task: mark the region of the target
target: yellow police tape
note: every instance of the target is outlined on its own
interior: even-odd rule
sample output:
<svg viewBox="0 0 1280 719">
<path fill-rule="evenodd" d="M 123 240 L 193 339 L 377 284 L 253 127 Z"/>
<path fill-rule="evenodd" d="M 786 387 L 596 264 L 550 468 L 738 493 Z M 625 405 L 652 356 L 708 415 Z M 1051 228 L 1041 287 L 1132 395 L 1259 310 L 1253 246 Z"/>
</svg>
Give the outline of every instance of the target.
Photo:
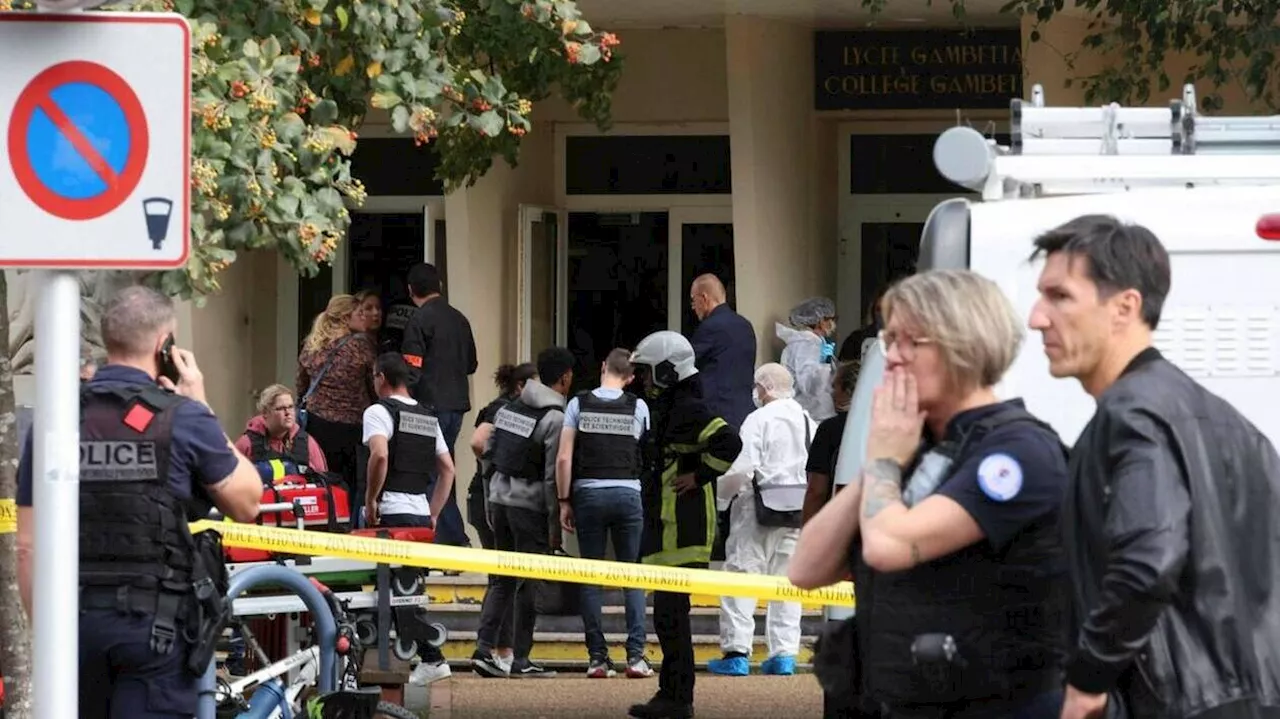
<svg viewBox="0 0 1280 719">
<path fill-rule="evenodd" d="M 12 499 L 4 499 L 0 501 L 0 534 L 11 533 L 16 532 L 17 518 L 16 501 Z"/>
<path fill-rule="evenodd" d="M 692 594 L 747 597 L 768 601 L 789 601 L 828 605 L 854 605 L 853 585 L 848 581 L 815 590 L 801 590 L 785 578 L 730 572 L 637 564 L 458 547 L 233 523 L 199 521 L 191 525 L 192 533 L 212 528 L 222 534 L 224 545 L 277 552 L 346 558 L 362 561 L 529 578 Z"/>
<path fill-rule="evenodd" d="M 293 554 L 338 557 L 371 562 L 519 577 L 692 594 L 746 597 L 767 601 L 790 601 L 828 605 L 854 605 L 853 585 L 848 581 L 815 590 L 801 590 L 784 578 L 712 570 L 657 566 L 457 547 L 244 524 L 201 520 L 190 525 L 192 533 L 212 528 L 220 533 L 226 546 Z M 16 532 L 16 506 L 14 500 L 0 500 L 0 533 Z"/>
</svg>

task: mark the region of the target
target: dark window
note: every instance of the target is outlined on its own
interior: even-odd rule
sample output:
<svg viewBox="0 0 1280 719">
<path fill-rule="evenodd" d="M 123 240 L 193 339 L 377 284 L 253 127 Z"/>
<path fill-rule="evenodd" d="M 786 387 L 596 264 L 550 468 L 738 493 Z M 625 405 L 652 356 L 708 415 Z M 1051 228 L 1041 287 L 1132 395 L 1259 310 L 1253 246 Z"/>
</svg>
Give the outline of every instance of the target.
<svg viewBox="0 0 1280 719">
<path fill-rule="evenodd" d="M 416 147 L 412 138 L 360 138 L 351 160 L 351 175 L 362 181 L 369 196 L 389 195 L 410 196 L 439 196 L 444 194 L 443 183 L 436 179 L 435 173 L 439 160 L 433 144 Z"/>
<path fill-rule="evenodd" d="M 566 193 L 572 195 L 630 194 L 635 195 L 674 194 L 731 194 L 730 144 L 728 135 L 692 135 L 688 136 L 578 136 L 566 138 Z"/>
<path fill-rule="evenodd" d="M 668 329 L 668 237 L 669 217 L 667 212 L 638 212 L 634 213 L 570 213 L 568 217 L 568 346 L 577 359 L 573 390 L 589 389 L 598 385 L 600 364 L 612 348 L 619 347 L 632 349 L 651 332 Z"/>
<path fill-rule="evenodd" d="M 406 274 L 411 266 L 424 261 L 425 233 L 425 221 L 423 212 L 410 213 L 352 213 L 352 221 L 348 236 L 348 290 L 354 292 L 366 289 L 378 290 L 384 309 L 395 303 L 408 301 Z"/>
<path fill-rule="evenodd" d="M 938 134 L 904 135 L 869 135 L 855 134 L 850 136 L 850 194 L 941 194 L 971 192 L 952 183 L 939 174 L 933 160 L 933 147 Z M 1007 134 L 995 134 L 995 139 L 1001 144 L 1007 145 L 1010 139 Z"/>
<path fill-rule="evenodd" d="M 691 336 L 698 323 L 691 305 L 687 300 L 687 293 L 695 277 L 708 273 L 716 275 L 726 287 L 726 303 L 732 308 L 736 307 L 733 231 L 733 223 L 689 223 L 682 226 L 682 293 L 683 306 L 681 332 L 687 336 Z"/>
<path fill-rule="evenodd" d="M 298 310 L 298 349 L 309 333 L 313 322 L 318 315 L 324 311 L 332 294 L 333 273 L 330 265 L 322 265 L 315 277 L 299 277 L 297 306 Z"/>
<path fill-rule="evenodd" d="M 895 222 L 891 223 L 875 223 L 867 222 L 860 225 L 862 254 L 861 305 L 864 314 L 874 300 L 877 291 L 902 278 L 915 273 L 924 223 Z"/>
</svg>

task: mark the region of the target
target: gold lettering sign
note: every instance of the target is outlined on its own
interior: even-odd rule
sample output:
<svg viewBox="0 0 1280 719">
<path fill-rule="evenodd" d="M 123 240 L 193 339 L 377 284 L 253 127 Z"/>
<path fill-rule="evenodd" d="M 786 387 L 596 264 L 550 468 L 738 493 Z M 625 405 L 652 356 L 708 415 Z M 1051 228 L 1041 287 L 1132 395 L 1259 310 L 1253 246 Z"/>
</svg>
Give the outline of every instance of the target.
<svg viewBox="0 0 1280 719">
<path fill-rule="evenodd" d="M 818 109 L 876 109 L 1008 107 L 1009 99 L 1022 95 L 1022 63 L 1021 32 L 1016 29 L 996 29 L 963 34 L 947 31 L 886 31 L 818 32 L 815 37 L 816 104 Z"/>
</svg>

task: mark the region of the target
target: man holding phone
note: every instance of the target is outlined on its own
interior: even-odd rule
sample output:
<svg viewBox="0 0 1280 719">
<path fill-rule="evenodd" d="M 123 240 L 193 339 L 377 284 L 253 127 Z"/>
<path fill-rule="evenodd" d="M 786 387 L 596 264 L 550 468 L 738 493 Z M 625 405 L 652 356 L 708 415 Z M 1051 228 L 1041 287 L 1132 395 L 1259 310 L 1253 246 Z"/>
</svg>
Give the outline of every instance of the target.
<svg viewBox="0 0 1280 719">
<path fill-rule="evenodd" d="M 192 589 L 208 556 L 188 531 L 188 520 L 207 515 L 211 505 L 235 521 L 252 522 L 258 515 L 262 484 L 254 467 L 234 446 L 207 405 L 202 375 L 191 352 L 172 346 L 176 322 L 172 300 L 150 289 L 134 285 L 120 290 L 104 308 L 101 325 L 108 360 L 81 388 L 80 459 L 80 552 L 81 610 L 79 660 L 80 718 L 122 716 L 140 719 L 187 719 L 196 712 L 201 643 L 195 617 L 203 616 Z M 33 610 L 31 599 L 33 525 L 38 520 L 33 507 L 32 442 L 28 433 L 17 472 L 19 587 L 29 615 Z"/>
</svg>

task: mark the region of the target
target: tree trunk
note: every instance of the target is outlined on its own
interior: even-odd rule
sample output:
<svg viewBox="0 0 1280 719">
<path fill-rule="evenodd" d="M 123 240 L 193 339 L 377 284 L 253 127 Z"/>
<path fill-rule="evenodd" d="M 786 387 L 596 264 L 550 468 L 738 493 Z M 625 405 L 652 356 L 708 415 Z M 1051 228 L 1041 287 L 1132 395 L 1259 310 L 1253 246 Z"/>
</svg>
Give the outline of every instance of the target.
<svg viewBox="0 0 1280 719">
<path fill-rule="evenodd" d="M 27 617 L 21 603 L 17 579 L 16 533 L 0 533 L 0 667 L 5 683 L 4 716 L 8 719 L 28 719 L 32 716 L 30 679 L 31 663 L 31 648 Z M 16 471 L 20 453 L 9 346 L 0 349 L 0 499 L 13 499 L 16 494 Z M 0 271 L 0 337 L 8 337 L 10 323 L 6 273 Z"/>
<path fill-rule="evenodd" d="M 6 295 L 7 307 L 4 312 L 6 330 L 0 337 L 9 337 L 9 346 L 7 356 L 11 363 L 11 370 L 14 375 L 34 375 L 35 329 L 36 308 L 40 298 L 40 289 L 36 281 L 40 276 L 35 270 L 7 270 L 2 272 L 7 283 Z M 100 359 L 106 355 L 99 326 L 103 306 L 116 291 L 139 280 L 142 274 L 130 271 L 82 271 L 77 273 L 81 284 L 82 358 L 96 357 Z"/>
</svg>

